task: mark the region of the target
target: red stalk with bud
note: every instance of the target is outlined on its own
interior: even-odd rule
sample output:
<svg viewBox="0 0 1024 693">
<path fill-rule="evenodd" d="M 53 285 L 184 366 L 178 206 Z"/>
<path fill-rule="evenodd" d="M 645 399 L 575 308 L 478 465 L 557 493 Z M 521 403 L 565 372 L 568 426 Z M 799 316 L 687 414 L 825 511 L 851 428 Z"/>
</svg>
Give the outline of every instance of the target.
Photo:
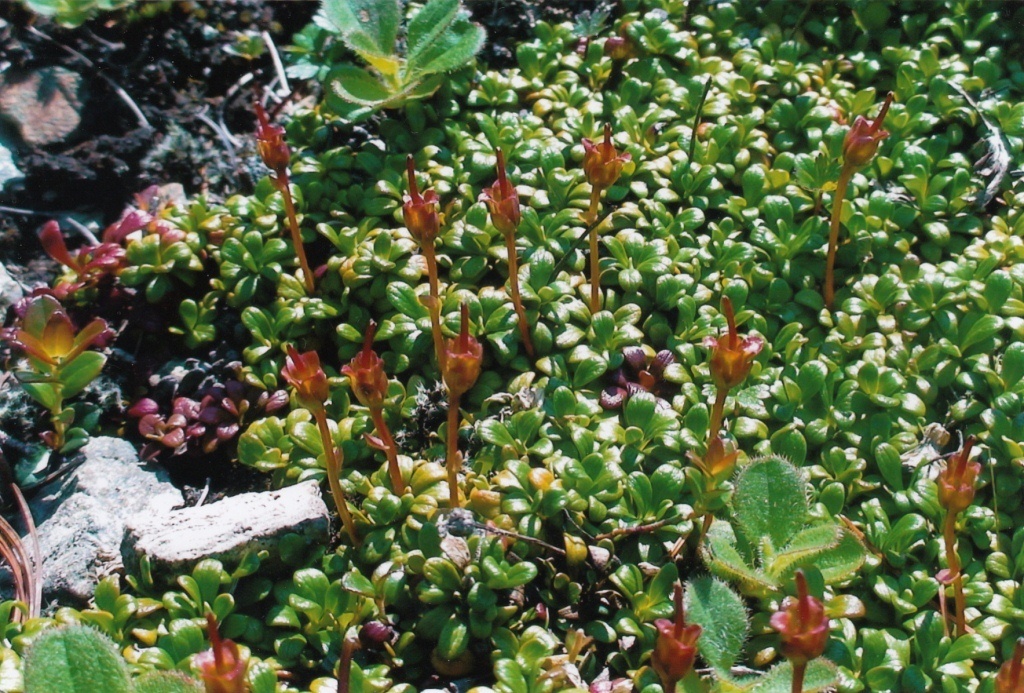
<svg viewBox="0 0 1024 693">
<path fill-rule="evenodd" d="M 961 636 L 966 633 L 965 597 L 963 589 L 963 579 L 956 541 L 956 521 L 958 514 L 967 509 L 973 502 L 976 482 L 981 470 L 980 462 L 969 460 L 975 440 L 972 436 L 967 438 L 962 449 L 949 460 L 946 466 L 939 474 L 937 480 L 939 502 L 946 511 L 943 533 L 948 568 L 942 581 L 947 584 L 952 583 L 954 591 L 956 635 Z"/>
<path fill-rule="evenodd" d="M 199 669 L 206 693 L 247 693 L 248 689 L 246 674 L 248 659 L 242 656 L 237 644 L 231 640 L 221 638 L 215 616 L 208 612 L 206 618 L 211 648 L 195 655 L 194 664 Z"/>
<path fill-rule="evenodd" d="M 458 336 L 447 341 L 445 362 L 442 370 L 443 380 L 449 391 L 449 401 L 446 464 L 450 496 L 450 506 L 454 508 L 459 507 L 458 472 L 461 465 L 461 457 L 458 450 L 459 404 L 461 396 L 473 387 L 480 374 L 482 359 L 482 345 L 469 334 L 469 311 L 467 303 L 461 305 L 461 328 Z"/>
<path fill-rule="evenodd" d="M 426 261 L 430 291 L 428 306 L 431 319 L 432 335 L 435 353 L 439 369 L 443 368 L 444 349 L 440 321 L 440 311 L 439 280 L 435 248 L 435 241 L 439 232 L 440 220 L 437 208 L 439 199 L 435 191 L 429 188 L 421 194 L 417 185 L 414 158 L 410 154 L 407 158 L 407 174 L 409 186 L 409 194 L 404 197 L 403 216 L 407 228 L 417 243 Z"/>
<path fill-rule="evenodd" d="M 769 623 L 771 627 L 779 633 L 782 643 L 781 652 L 790 662 L 793 668 L 792 693 L 800 693 L 803 689 L 803 684 L 807 662 L 821 656 L 827 643 L 829 632 L 829 621 L 825 614 L 824 606 L 820 599 L 810 595 L 806 578 L 802 570 L 798 570 L 796 574 L 797 598 L 789 597 L 784 600 L 782 609 L 771 616 Z"/>
<path fill-rule="evenodd" d="M 318 428 L 325 454 L 328 483 L 345 530 L 354 545 L 359 546 L 360 539 L 346 501 L 340 482 L 342 463 L 340 452 L 335 447 L 327 419 L 325 405 L 330 396 L 327 377 L 320 365 L 319 357 L 315 351 L 300 353 L 293 347 L 289 346 L 285 365 L 282 371 L 282 376 L 296 391 L 296 397 L 300 405 L 312 413 Z"/>
<path fill-rule="evenodd" d="M 874 157 L 882 140 L 888 137 L 890 133 L 880 128 L 893 101 L 894 94 L 889 92 L 876 118 L 871 121 L 859 115 L 846 136 L 843 146 L 843 164 L 836 187 L 831 218 L 827 259 L 823 290 L 823 297 L 826 307 L 831 309 L 834 302 L 834 267 L 838 244 L 838 238 L 842 206 L 849 183 L 856 170 L 870 163 Z"/>
<path fill-rule="evenodd" d="M 590 263 L 591 281 L 591 313 L 596 313 L 600 308 L 600 275 L 597 230 L 597 218 L 602 192 L 610 187 L 618 180 L 624 165 L 632 156 L 628 153 L 619 153 L 611 142 L 611 125 L 606 123 L 604 127 L 604 139 L 596 144 L 587 138 L 582 140 L 585 151 L 583 165 L 585 176 L 592 189 L 589 208 L 584 217 L 589 226 Z"/>
<path fill-rule="evenodd" d="M 1024 638 L 1019 638 L 1016 642 L 1011 658 L 1001 666 L 995 678 L 995 693 L 1024 693 Z"/>
<path fill-rule="evenodd" d="M 296 255 L 299 261 L 307 294 L 312 294 L 315 289 L 312 272 L 308 262 L 302 240 L 293 199 L 290 190 L 289 168 L 291 152 L 284 138 L 284 127 L 271 123 L 264 107 L 257 101 L 255 108 L 259 123 L 256 134 L 259 153 L 264 163 L 274 174 L 272 179 L 283 197 L 287 219 Z"/>
<path fill-rule="evenodd" d="M 389 476 L 395 493 L 401 496 L 408 488 L 402 476 L 397 456 L 397 448 L 383 415 L 383 409 L 388 387 L 388 378 L 383 368 L 383 360 L 377 355 L 372 346 L 377 326 L 376 322 L 371 320 L 364 339 L 363 349 L 342 369 L 342 373 L 349 377 L 351 387 L 359 402 L 368 408 L 377 434 L 377 439 L 367 435 L 372 445 L 384 451 L 388 461 Z"/>
<path fill-rule="evenodd" d="M 501 232 L 505 240 L 508 259 L 511 297 L 518 319 L 519 330 L 527 353 L 531 358 L 535 355 L 525 311 L 520 294 L 518 271 L 518 258 L 515 237 L 516 231 L 521 220 L 521 214 L 518 193 L 507 177 L 503 152 L 499 149 L 497 153 L 497 181 L 490 187 L 484 189 L 480 198 L 488 204 L 493 225 Z"/>
<path fill-rule="evenodd" d="M 650 664 L 662 681 L 663 690 L 668 693 L 676 690 L 676 685 L 692 670 L 697 654 L 697 641 L 702 632 L 702 626 L 695 624 L 686 625 L 682 585 L 676 582 L 673 595 L 675 611 L 674 619 L 657 619 L 654 624 L 658 632 Z"/>
</svg>

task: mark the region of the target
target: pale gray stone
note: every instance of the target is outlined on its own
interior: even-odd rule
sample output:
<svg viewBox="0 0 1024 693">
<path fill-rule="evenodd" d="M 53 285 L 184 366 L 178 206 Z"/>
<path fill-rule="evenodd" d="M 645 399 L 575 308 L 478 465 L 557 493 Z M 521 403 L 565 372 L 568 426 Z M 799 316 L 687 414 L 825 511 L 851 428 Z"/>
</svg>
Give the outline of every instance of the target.
<svg viewBox="0 0 1024 693">
<path fill-rule="evenodd" d="M 70 473 L 40 489 L 29 504 L 37 524 L 43 561 L 43 582 L 44 600 L 75 601 L 83 603 L 90 598 L 99 579 L 121 568 L 119 549 L 127 519 L 136 514 L 162 514 L 183 503 L 182 495 L 169 481 L 165 471 L 142 463 L 134 447 L 123 439 L 97 436 L 82 449 L 86 460 Z"/>
<path fill-rule="evenodd" d="M 4 265 L 0 262 L 0 322 L 7 313 L 8 308 L 22 299 L 24 295 L 24 290 L 20 283 L 11 276 Z"/>
<path fill-rule="evenodd" d="M 18 181 L 24 177 L 23 172 L 17 168 L 12 151 L 12 146 L 0 131 L 0 193 L 2 193 L 8 183 Z"/>
<path fill-rule="evenodd" d="M 309 481 L 274 491 L 241 494 L 206 505 L 155 513 L 142 513 L 130 519 L 126 528 L 121 549 L 124 564 L 131 569 L 138 566 L 141 556 L 147 556 L 154 574 L 175 575 L 190 571 L 197 562 L 206 558 L 218 559 L 228 566 L 237 563 L 246 552 L 268 550 L 269 556 L 267 562 L 273 564 L 279 557 L 277 550 L 278 542 L 285 534 L 296 533 L 310 543 L 327 543 L 329 536 L 328 512 L 316 482 Z"/>
<path fill-rule="evenodd" d="M 0 113 L 13 124 L 25 143 L 34 146 L 44 146 L 63 142 L 77 130 L 81 121 L 81 111 L 85 100 L 83 79 L 80 74 L 62 67 L 45 67 L 26 72 L 7 71 L 0 82 Z"/>
</svg>

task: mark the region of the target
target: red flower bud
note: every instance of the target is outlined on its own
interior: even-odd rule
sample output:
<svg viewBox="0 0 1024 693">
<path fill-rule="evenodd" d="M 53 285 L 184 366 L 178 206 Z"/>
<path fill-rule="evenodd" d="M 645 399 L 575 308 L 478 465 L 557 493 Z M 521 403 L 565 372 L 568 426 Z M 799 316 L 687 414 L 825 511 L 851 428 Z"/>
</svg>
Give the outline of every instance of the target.
<svg viewBox="0 0 1024 693">
<path fill-rule="evenodd" d="M 207 612 L 206 617 L 211 648 L 195 655 L 194 663 L 200 670 L 206 693 L 246 693 L 247 687 L 245 677 L 248 661 L 241 654 L 237 644 L 230 640 L 221 640 L 215 617 Z"/>
<path fill-rule="evenodd" d="M 894 94 L 889 92 L 877 117 L 872 122 L 861 116 L 856 117 L 853 125 L 845 137 L 843 145 L 843 155 L 845 164 L 850 166 L 859 167 L 866 165 L 873 159 L 882 140 L 889 136 L 888 132 L 880 129 L 889 108 L 893 102 Z"/>
<path fill-rule="evenodd" d="M 330 396 L 327 377 L 320 365 L 319 357 L 315 351 L 307 352 L 300 354 L 293 346 L 289 346 L 285 365 L 281 373 L 285 380 L 295 389 L 300 404 L 307 409 L 314 410 L 322 408 Z"/>
<path fill-rule="evenodd" d="M 371 320 L 365 336 L 363 348 L 347 365 L 342 368 L 342 373 L 350 378 L 350 385 L 359 402 L 370 409 L 381 409 L 388 390 L 388 379 L 383 367 L 383 361 L 372 348 L 377 323 Z"/>
<path fill-rule="evenodd" d="M 459 336 L 454 339 L 447 340 L 445 351 L 446 355 L 443 366 L 443 379 L 453 396 L 460 396 L 471 388 L 475 383 L 480 374 L 483 350 L 481 344 L 469 334 L 469 311 L 467 303 L 463 303 L 461 309 L 461 330 Z"/>
<path fill-rule="evenodd" d="M 995 678 L 995 693 L 1024 693 L 1024 656 L 1024 637 L 1017 640 L 1011 659 L 1001 666 Z"/>
<path fill-rule="evenodd" d="M 802 570 L 798 570 L 796 574 L 797 598 L 788 597 L 784 600 L 782 609 L 771 616 L 769 623 L 771 627 L 779 633 L 782 641 L 782 654 L 788 658 L 794 666 L 801 665 L 820 656 L 824 651 L 828 639 L 829 629 L 829 620 L 825 615 L 823 602 L 808 593 L 808 585 Z"/>
<path fill-rule="evenodd" d="M 480 199 L 486 202 L 490 211 L 492 223 L 503 235 L 508 236 L 515 233 L 521 220 L 521 214 L 518 193 L 507 177 L 503 153 L 500 149 L 496 152 L 497 158 L 498 179 L 493 185 L 483 190 Z"/>
<path fill-rule="evenodd" d="M 696 643 L 702 632 L 702 627 L 696 624 L 686 625 L 682 586 L 678 582 L 674 589 L 675 620 L 657 619 L 654 624 L 658 632 L 651 660 L 652 667 L 663 681 L 663 687 L 666 692 L 675 691 L 676 683 L 687 675 L 693 667 L 697 652 Z"/>
<path fill-rule="evenodd" d="M 763 339 L 755 336 L 741 339 L 738 333 L 731 301 L 728 297 L 723 297 L 722 306 L 728 322 L 728 332 L 723 338 L 706 337 L 703 342 L 704 346 L 711 349 L 710 367 L 713 380 L 718 388 L 728 390 L 740 384 L 749 374 L 753 360 L 763 348 Z"/>
<path fill-rule="evenodd" d="M 437 209 L 438 196 L 432 189 L 428 189 L 421 195 L 418 189 L 415 177 L 414 159 L 410 154 L 407 159 L 407 170 L 409 185 L 409 194 L 404 197 L 403 214 L 405 225 L 419 244 L 433 243 L 439 231 L 439 217 Z"/>
<path fill-rule="evenodd" d="M 937 480 L 939 502 L 949 513 L 958 513 L 970 506 L 973 501 L 975 493 L 975 484 L 981 470 L 981 466 L 979 462 L 969 460 L 974 442 L 974 437 L 970 435 L 965 442 L 962 450 L 951 458 L 944 469 L 939 474 Z"/>
<path fill-rule="evenodd" d="M 279 183 L 284 183 L 287 179 L 291 156 L 289 148 L 284 138 L 285 131 L 282 126 L 271 123 L 263 106 L 257 102 L 255 108 L 259 123 L 256 134 L 258 151 L 265 165 L 273 171 L 277 177 Z"/>
<path fill-rule="evenodd" d="M 689 459 L 700 468 L 703 473 L 717 484 L 731 476 L 735 468 L 739 453 L 734 444 L 726 441 L 718 435 L 709 441 L 705 455 L 701 458 L 692 453 L 688 453 Z"/>
<path fill-rule="evenodd" d="M 596 144 L 585 137 L 582 141 L 585 151 L 583 166 L 587 180 L 595 189 L 602 190 L 609 188 L 618 180 L 624 164 L 631 159 L 631 155 L 627 153 L 619 154 L 611 141 L 611 125 L 606 123 L 604 127 L 604 140 Z"/>
</svg>

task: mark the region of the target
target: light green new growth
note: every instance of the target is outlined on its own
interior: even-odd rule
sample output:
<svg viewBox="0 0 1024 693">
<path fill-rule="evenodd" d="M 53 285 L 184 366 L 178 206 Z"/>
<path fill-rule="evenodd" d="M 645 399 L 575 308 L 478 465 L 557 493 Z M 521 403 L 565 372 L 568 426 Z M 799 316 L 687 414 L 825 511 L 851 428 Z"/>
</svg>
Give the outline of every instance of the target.
<svg viewBox="0 0 1024 693">
<path fill-rule="evenodd" d="M 431 96 L 443 83 L 443 74 L 462 67 L 469 63 L 482 47 L 486 36 L 483 29 L 470 21 L 459 0 L 431 0 L 413 16 L 405 28 L 404 54 L 399 50 L 398 40 L 404 9 L 402 0 L 323 0 L 318 21 L 327 29 L 340 35 L 344 44 L 368 64 L 366 68 L 348 64 L 338 66 L 328 75 L 327 80 L 333 93 L 346 101 L 371 108 L 399 108 L 408 102 Z"/>
</svg>

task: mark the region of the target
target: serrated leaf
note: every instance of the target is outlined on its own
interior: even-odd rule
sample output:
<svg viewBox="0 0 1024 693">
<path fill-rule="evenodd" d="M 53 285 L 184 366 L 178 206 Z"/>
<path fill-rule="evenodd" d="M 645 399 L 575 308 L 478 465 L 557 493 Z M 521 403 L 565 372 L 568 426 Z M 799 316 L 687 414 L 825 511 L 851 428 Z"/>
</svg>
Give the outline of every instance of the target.
<svg viewBox="0 0 1024 693">
<path fill-rule="evenodd" d="M 726 521 L 714 520 L 705 538 L 702 555 L 712 572 L 724 579 L 739 583 L 741 591 L 751 596 L 765 596 L 777 590 L 777 586 L 770 581 L 767 576 L 745 562 L 737 547 L 737 539 L 731 525 Z"/>
<path fill-rule="evenodd" d="M 701 626 L 703 631 L 698 641 L 698 649 L 704 660 L 718 671 L 726 672 L 739 660 L 749 629 L 748 614 L 739 595 L 722 581 L 707 576 L 688 581 L 686 588 L 686 609 L 688 620 Z"/>
<path fill-rule="evenodd" d="M 382 82 L 366 70 L 352 65 L 345 64 L 337 67 L 328 74 L 327 81 L 334 94 L 348 102 L 370 107 L 377 107 L 385 103 L 394 95 Z"/>
<path fill-rule="evenodd" d="M 796 468 L 782 457 L 770 456 L 753 462 L 738 472 L 733 499 L 734 514 L 741 530 L 750 543 L 756 545 L 766 536 L 770 539 L 774 547 L 784 547 L 804 525 L 809 512 L 806 494 L 806 483 Z"/>
<path fill-rule="evenodd" d="M 415 64 L 407 65 L 407 75 L 442 73 L 450 71 L 466 65 L 482 47 L 486 38 L 484 30 L 479 26 L 460 16 L 430 45 L 420 53 Z"/>
<path fill-rule="evenodd" d="M 815 566 L 820 570 L 826 584 L 833 584 L 853 577 L 863 565 L 866 559 L 866 551 L 860 540 L 846 529 L 842 529 L 842 535 L 837 545 L 820 554 L 815 561 Z"/>
<path fill-rule="evenodd" d="M 415 64 L 421 53 L 432 45 L 439 35 L 447 29 L 455 18 L 460 6 L 460 0 L 430 0 L 409 22 L 406 33 L 407 39 L 407 57 L 410 64 Z"/>
<path fill-rule="evenodd" d="M 838 545 L 841 538 L 841 528 L 835 524 L 830 522 L 806 528 L 797 533 L 783 551 L 776 555 L 769 566 L 765 566 L 766 572 L 779 582 L 784 581 L 786 577 L 825 551 Z"/>
<path fill-rule="evenodd" d="M 320 10 L 322 16 L 326 21 L 326 28 L 336 30 L 350 49 L 359 53 L 374 56 L 389 56 L 394 52 L 396 39 L 402 16 L 402 8 L 399 0 L 323 0 Z"/>
</svg>

